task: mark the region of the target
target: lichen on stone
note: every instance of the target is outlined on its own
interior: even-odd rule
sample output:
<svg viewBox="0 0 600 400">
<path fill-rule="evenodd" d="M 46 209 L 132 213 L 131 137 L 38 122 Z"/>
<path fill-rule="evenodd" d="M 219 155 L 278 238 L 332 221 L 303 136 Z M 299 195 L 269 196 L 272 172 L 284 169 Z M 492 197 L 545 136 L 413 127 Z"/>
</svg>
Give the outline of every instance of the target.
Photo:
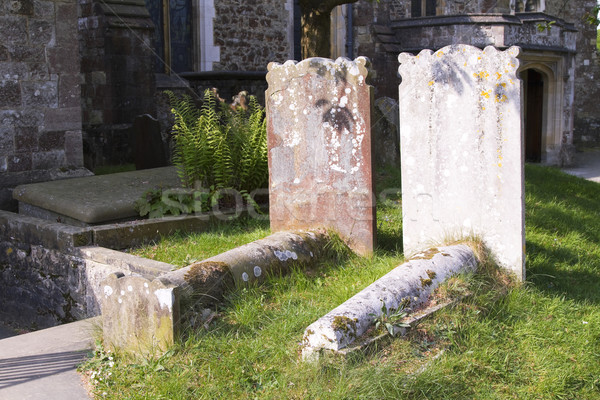
<svg viewBox="0 0 600 400">
<path fill-rule="evenodd" d="M 335 331 L 339 331 L 349 336 L 354 337 L 356 336 L 357 326 L 358 319 L 356 318 L 352 319 L 346 316 L 335 316 L 331 326 Z"/>
</svg>

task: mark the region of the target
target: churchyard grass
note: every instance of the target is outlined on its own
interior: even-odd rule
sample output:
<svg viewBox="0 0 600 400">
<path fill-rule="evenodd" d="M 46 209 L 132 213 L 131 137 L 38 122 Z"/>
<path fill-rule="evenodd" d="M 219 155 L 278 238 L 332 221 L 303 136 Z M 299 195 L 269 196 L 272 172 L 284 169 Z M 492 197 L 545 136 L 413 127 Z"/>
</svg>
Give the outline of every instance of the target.
<svg viewBox="0 0 600 400">
<path fill-rule="evenodd" d="M 206 232 L 192 233 L 180 233 L 162 238 L 159 242 L 129 250 L 131 253 L 143 257 L 172 264 L 178 267 L 184 267 L 194 262 L 203 260 L 226 251 L 265 237 L 270 234 L 269 221 L 264 219 L 257 219 L 245 217 L 241 217 L 230 221 L 215 221 Z"/>
<path fill-rule="evenodd" d="M 299 344 L 305 327 L 401 262 L 402 256 L 387 238 L 372 259 L 341 255 L 313 270 L 296 270 L 286 276 L 269 278 L 264 285 L 233 291 L 216 311 L 218 315 L 205 327 L 189 328 L 174 348 L 161 358 L 143 359 L 117 354 L 111 375 L 95 384 L 100 398 L 123 399 L 213 399 L 219 398 L 262 399 L 381 399 L 386 398 L 429 399 L 575 399 L 600 399 L 600 185 L 565 175 L 555 169 L 526 166 L 527 283 L 516 285 L 488 264 L 480 274 L 461 277 L 448 285 L 447 291 L 473 294 L 459 303 L 441 311 L 411 330 L 405 338 L 384 340 L 365 353 L 355 354 L 348 358 L 326 357 L 315 364 L 300 363 Z M 380 204 L 378 215 L 380 234 L 392 236 L 401 230 L 397 218 L 385 204 Z"/>
</svg>

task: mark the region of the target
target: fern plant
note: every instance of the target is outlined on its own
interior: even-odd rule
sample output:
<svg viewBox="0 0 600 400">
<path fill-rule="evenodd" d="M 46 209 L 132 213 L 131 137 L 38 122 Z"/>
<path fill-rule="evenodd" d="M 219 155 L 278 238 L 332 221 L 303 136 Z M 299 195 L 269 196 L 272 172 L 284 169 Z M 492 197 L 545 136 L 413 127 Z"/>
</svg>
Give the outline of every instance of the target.
<svg viewBox="0 0 600 400">
<path fill-rule="evenodd" d="M 218 99 L 214 91 L 206 90 L 203 97 L 203 104 L 201 108 L 197 108 L 189 96 L 177 97 L 171 92 L 167 92 L 175 119 L 175 123 L 172 130 L 175 144 L 173 158 L 183 185 L 190 188 L 195 187 L 222 189 L 231 188 L 243 193 L 266 186 L 268 177 L 267 158 L 266 125 L 263 108 L 259 104 L 254 96 L 250 96 L 247 109 L 231 107 Z"/>
</svg>

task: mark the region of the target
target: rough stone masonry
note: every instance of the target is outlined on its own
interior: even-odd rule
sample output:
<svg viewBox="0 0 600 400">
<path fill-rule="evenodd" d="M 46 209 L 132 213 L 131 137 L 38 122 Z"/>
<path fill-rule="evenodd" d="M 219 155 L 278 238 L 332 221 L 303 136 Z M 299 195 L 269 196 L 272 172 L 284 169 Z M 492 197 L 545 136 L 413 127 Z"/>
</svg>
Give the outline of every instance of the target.
<svg viewBox="0 0 600 400">
<path fill-rule="evenodd" d="M 361 254 L 369 254 L 373 251 L 375 230 L 374 203 L 371 158 L 370 116 L 371 112 L 371 88 L 367 81 L 369 73 L 369 61 L 362 56 L 353 61 L 341 57 L 335 61 L 321 58 L 310 58 L 300 62 L 290 61 L 283 64 L 269 63 L 267 76 L 268 88 L 266 94 L 270 181 L 269 185 L 271 230 L 275 232 L 283 230 L 331 228 L 338 232 L 355 251 Z"/>
<path fill-rule="evenodd" d="M 399 57 L 402 82 L 399 88 L 403 207 L 403 237 L 404 251 L 407 256 L 445 239 L 473 234 L 480 235 L 501 265 L 511 270 L 521 279 L 525 278 L 524 260 L 524 186 L 523 137 L 521 122 L 522 93 L 521 82 L 517 76 L 519 48 L 513 47 L 503 52 L 490 46 L 482 50 L 468 45 L 451 45 L 434 52 L 425 49 L 416 56 L 402 52 Z"/>
</svg>

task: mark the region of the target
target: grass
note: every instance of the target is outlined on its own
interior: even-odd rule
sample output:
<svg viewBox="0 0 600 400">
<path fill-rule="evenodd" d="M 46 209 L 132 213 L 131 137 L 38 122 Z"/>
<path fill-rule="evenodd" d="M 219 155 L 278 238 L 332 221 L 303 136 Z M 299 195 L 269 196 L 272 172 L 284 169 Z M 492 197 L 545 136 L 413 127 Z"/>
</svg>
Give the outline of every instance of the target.
<svg viewBox="0 0 600 400">
<path fill-rule="evenodd" d="M 93 171 L 95 175 L 104 175 L 117 173 L 124 172 L 135 171 L 136 169 L 134 164 L 124 164 L 122 165 L 111 165 L 97 166 Z"/>
<path fill-rule="evenodd" d="M 232 221 L 222 222 L 216 222 L 206 232 L 187 234 L 177 234 L 163 238 L 157 243 L 130 250 L 130 253 L 143 257 L 172 264 L 178 267 L 186 266 L 194 262 L 208 258 L 226 251 L 265 237 L 270 234 L 269 221 L 249 218 L 239 218 Z"/>
<path fill-rule="evenodd" d="M 299 362 L 299 343 L 305 327 L 398 264 L 402 257 L 391 239 L 400 231 L 396 199 L 379 205 L 378 219 L 384 239 L 372 260 L 351 256 L 325 262 L 319 269 L 306 271 L 297 270 L 285 277 L 271 277 L 264 285 L 232 292 L 216 312 L 218 316 L 206 328 L 188 329 L 179 343 L 162 358 L 140 359 L 121 354 L 114 355 L 115 365 L 109 368 L 104 364 L 103 374 L 95 386 L 100 398 L 121 399 L 307 399 L 600 399 L 600 185 L 565 175 L 558 170 L 534 166 L 526 166 L 527 283 L 514 286 L 489 265 L 479 274 L 462 277 L 457 287 L 466 286 L 474 295 L 422 323 L 404 339 L 397 339 L 345 360 L 329 356 L 313 366 Z"/>
</svg>

